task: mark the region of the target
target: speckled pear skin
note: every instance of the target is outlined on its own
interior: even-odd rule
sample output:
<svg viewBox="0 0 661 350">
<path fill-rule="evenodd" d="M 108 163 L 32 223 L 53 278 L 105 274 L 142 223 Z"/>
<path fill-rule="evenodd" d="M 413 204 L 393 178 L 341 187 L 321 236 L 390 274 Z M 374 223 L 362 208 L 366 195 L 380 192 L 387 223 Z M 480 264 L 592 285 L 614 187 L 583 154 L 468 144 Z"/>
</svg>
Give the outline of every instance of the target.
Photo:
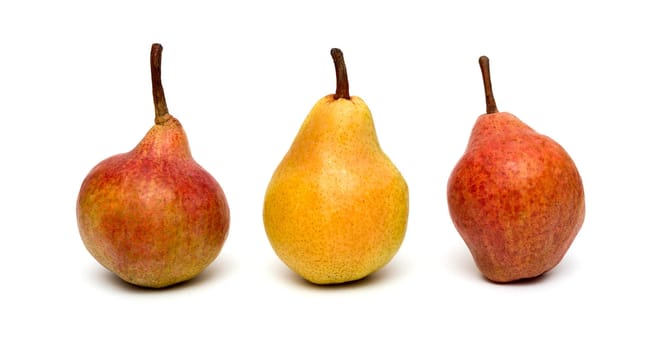
<svg viewBox="0 0 661 350">
<path fill-rule="evenodd" d="M 552 269 L 562 260 L 583 224 L 585 213 L 585 201 L 582 180 L 576 166 L 570 156 L 557 142 L 546 136 L 538 133 L 512 114 L 497 111 L 488 83 L 487 100 L 492 99 L 492 108 L 478 118 L 474 126 L 465 152 L 452 171 L 447 184 L 447 198 L 450 215 L 456 228 L 468 247 L 478 268 L 487 279 L 496 282 L 510 282 L 539 276 Z"/>
<path fill-rule="evenodd" d="M 161 288 L 191 279 L 203 271 L 218 255 L 226 239 L 229 227 L 229 209 L 223 190 L 211 175 L 194 161 L 189 150 L 187 138 L 179 121 L 172 117 L 162 124 L 154 125 L 139 144 L 132 151 L 110 157 L 94 167 L 86 177 L 81 186 L 76 208 L 79 231 L 84 244 L 93 257 L 102 265 L 129 283 L 149 288 Z"/>
<path fill-rule="evenodd" d="M 337 284 L 361 279 L 383 267 L 393 258 L 403 242 L 407 224 L 409 205 L 408 186 L 401 174 L 379 146 L 371 113 L 364 101 L 358 97 L 336 99 L 333 94 L 319 100 L 306 118 L 289 150 L 275 171 L 266 191 L 263 212 L 264 225 L 269 240 L 275 252 L 286 265 L 305 279 L 316 284 Z"/>
</svg>

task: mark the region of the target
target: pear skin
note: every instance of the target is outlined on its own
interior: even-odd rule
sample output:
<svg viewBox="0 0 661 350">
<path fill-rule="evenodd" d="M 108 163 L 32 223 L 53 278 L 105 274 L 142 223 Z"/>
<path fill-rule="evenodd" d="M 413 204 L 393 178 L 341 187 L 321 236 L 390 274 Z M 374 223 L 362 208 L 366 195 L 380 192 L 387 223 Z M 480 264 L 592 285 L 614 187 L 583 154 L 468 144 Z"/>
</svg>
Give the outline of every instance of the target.
<svg viewBox="0 0 661 350">
<path fill-rule="evenodd" d="M 102 265 L 125 281 L 142 287 L 161 288 L 191 279 L 203 271 L 218 255 L 226 239 L 229 228 L 229 208 L 223 190 L 213 177 L 193 159 L 186 134 L 180 122 L 168 112 L 160 79 L 160 62 L 162 47 L 158 44 L 153 44 L 151 58 L 153 91 L 156 114 L 155 123 L 140 142 L 133 150 L 107 158 L 94 167 L 84 179 L 79 192 L 76 208 L 78 226 L 83 243 L 94 258 Z"/>
<path fill-rule="evenodd" d="M 510 282 L 539 276 L 552 269 L 561 261 L 581 228 L 585 215 L 585 202 L 583 184 L 577 168 L 569 154 L 556 142 L 547 136 L 538 133 L 512 114 L 498 111 L 491 87 L 488 59 L 483 55 L 480 60 L 485 88 L 487 112 L 478 118 L 473 128 L 466 150 L 449 177 L 447 188 L 448 207 L 453 223 L 469 249 L 479 270 L 488 279 L 495 282 Z"/>
<path fill-rule="evenodd" d="M 361 279 L 383 267 L 393 258 L 403 242 L 407 224 L 409 204 L 407 184 L 399 171 L 380 147 L 371 113 L 364 101 L 358 97 L 349 95 L 345 67 L 341 52 L 335 48 L 331 52 L 335 62 L 338 84 L 336 93 L 321 98 L 308 114 L 289 150 L 275 171 L 266 190 L 263 212 L 264 227 L 271 245 L 278 257 L 290 268 L 305 279 L 316 284 L 337 284 Z"/>
</svg>

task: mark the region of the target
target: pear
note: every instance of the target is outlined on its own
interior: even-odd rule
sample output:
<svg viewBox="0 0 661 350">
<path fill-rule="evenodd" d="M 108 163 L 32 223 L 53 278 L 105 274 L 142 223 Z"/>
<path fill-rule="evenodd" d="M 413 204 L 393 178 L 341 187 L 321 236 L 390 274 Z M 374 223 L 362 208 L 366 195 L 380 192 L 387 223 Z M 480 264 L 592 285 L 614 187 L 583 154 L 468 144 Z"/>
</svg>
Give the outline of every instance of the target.
<svg viewBox="0 0 661 350">
<path fill-rule="evenodd" d="M 479 270 L 489 280 L 502 283 L 537 277 L 552 269 L 561 261 L 581 228 L 585 214 L 585 201 L 582 180 L 575 164 L 564 148 L 550 138 L 537 132 L 512 114 L 498 111 L 492 91 L 488 57 L 482 56 L 479 60 L 482 73 L 487 105 L 486 114 L 480 115 L 474 126 L 465 152 L 452 171 L 447 184 L 447 197 L 449 212 L 455 226 L 470 251 Z"/>
<path fill-rule="evenodd" d="M 408 218 L 408 186 L 401 174 L 379 145 L 371 113 L 364 101 L 356 96 L 350 96 L 345 63 L 341 49 L 332 49 L 331 53 L 335 66 L 337 86 L 336 93 L 325 96 L 316 103 L 305 119 L 288 151 L 275 171 L 266 190 L 263 209 L 264 227 L 273 250 L 290 269 L 313 284 L 338 284 L 362 279 L 386 265 L 393 258 L 403 242 Z"/>
<path fill-rule="evenodd" d="M 191 279 L 201 273 L 219 254 L 228 234 L 230 214 L 225 195 L 217 181 L 193 159 L 186 134 L 179 121 L 168 112 L 161 81 L 161 63 L 162 45 L 153 43 L 151 50 L 151 67 L 153 94 L 156 115 L 155 124 L 132 151 L 107 158 L 94 167 L 84 179 L 79 192 L 76 209 L 78 226 L 83 243 L 94 258 L 103 266 L 127 282 L 144 287 L 161 288 Z"/>
</svg>

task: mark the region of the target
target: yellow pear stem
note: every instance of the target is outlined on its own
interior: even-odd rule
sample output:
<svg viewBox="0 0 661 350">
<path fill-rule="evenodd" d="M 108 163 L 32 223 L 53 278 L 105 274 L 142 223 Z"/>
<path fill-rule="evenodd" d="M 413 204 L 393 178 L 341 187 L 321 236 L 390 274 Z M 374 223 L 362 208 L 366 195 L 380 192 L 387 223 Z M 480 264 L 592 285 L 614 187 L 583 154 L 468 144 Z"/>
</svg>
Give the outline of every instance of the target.
<svg viewBox="0 0 661 350">
<path fill-rule="evenodd" d="M 344 60 L 342 51 L 337 48 L 332 48 L 331 53 L 334 63 L 336 75 L 336 92 L 334 96 L 335 99 L 343 98 L 346 99 L 350 99 L 348 78 L 347 73 L 346 65 Z"/>
<path fill-rule="evenodd" d="M 484 86 L 486 101 L 486 110 L 487 114 L 498 113 L 497 107 L 493 93 L 490 74 L 489 60 L 487 56 L 481 56 L 479 59 L 479 63 L 482 75 Z"/>
<path fill-rule="evenodd" d="M 153 43 L 151 49 L 150 63 L 151 69 L 152 90 L 155 109 L 155 123 L 161 125 L 171 118 L 168 110 L 161 79 L 161 60 L 163 48 L 161 44 Z"/>
</svg>

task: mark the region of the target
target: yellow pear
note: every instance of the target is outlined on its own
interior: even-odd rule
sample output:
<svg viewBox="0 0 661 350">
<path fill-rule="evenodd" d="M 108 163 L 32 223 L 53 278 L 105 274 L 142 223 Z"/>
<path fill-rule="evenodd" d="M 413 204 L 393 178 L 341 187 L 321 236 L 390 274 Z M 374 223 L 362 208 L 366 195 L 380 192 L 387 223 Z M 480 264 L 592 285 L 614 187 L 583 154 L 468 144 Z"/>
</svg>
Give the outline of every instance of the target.
<svg viewBox="0 0 661 350">
<path fill-rule="evenodd" d="M 347 74 L 342 52 L 338 49 L 331 49 L 337 80 L 336 93 L 321 98 L 307 116 L 289 150 L 275 171 L 266 191 L 263 210 L 264 227 L 273 250 L 287 266 L 305 279 L 316 284 L 337 284 L 361 279 L 383 267 L 395 256 L 403 241 L 407 225 L 409 205 L 408 186 L 400 172 L 380 147 L 371 113 L 364 101 L 358 97 L 349 95 Z"/>
</svg>

